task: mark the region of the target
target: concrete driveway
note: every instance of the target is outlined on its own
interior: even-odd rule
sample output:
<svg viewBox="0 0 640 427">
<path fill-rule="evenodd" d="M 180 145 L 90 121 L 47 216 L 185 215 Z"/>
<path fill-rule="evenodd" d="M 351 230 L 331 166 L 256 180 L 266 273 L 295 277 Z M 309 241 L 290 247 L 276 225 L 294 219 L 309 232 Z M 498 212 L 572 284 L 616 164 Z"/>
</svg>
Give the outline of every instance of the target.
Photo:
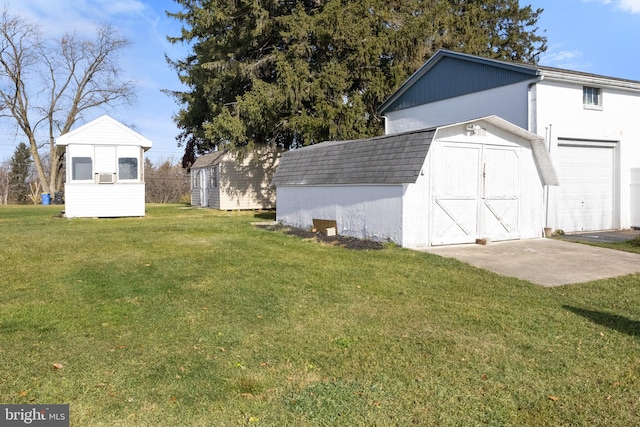
<svg viewBox="0 0 640 427">
<path fill-rule="evenodd" d="M 640 272 L 640 254 L 636 254 L 553 239 L 533 239 L 490 243 L 489 245 L 457 245 L 433 247 L 424 251 L 446 257 L 452 257 L 477 267 L 482 268 L 507 276 L 523 279 L 542 286 L 557 286 L 567 284 L 585 282 Z"/>
<path fill-rule="evenodd" d="M 609 231 L 587 232 L 574 233 L 558 236 L 561 239 L 590 242 L 598 242 L 615 243 L 624 242 L 640 236 L 640 230 L 629 229 L 627 230 L 615 230 Z"/>
</svg>

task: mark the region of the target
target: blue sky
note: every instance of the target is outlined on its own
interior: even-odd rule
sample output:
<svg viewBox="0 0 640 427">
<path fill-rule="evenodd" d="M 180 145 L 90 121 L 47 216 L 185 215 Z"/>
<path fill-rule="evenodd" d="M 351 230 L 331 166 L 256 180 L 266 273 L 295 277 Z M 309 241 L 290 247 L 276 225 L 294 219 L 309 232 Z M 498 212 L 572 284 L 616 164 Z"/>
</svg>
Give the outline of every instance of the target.
<svg viewBox="0 0 640 427">
<path fill-rule="evenodd" d="M 180 25 L 174 20 L 166 17 L 165 10 L 178 11 L 178 6 L 171 0 L 4 0 L 11 12 L 22 16 L 40 24 L 43 32 L 52 35 L 59 35 L 72 31 L 93 39 L 97 24 L 109 23 L 133 44 L 119 60 L 127 78 L 136 82 L 138 86 L 136 104 L 115 109 L 95 111 L 88 119 L 93 119 L 105 113 L 133 128 L 153 142 L 153 147 L 146 155 L 155 162 L 171 158 L 178 160 L 182 155 L 182 149 L 178 147 L 175 138 L 178 131 L 171 117 L 180 109 L 173 99 L 161 92 L 161 89 L 181 89 L 180 83 L 174 71 L 167 65 L 164 55 L 177 59 L 185 56 L 186 48 L 166 42 L 166 35 L 179 35 Z M 17 144 L 27 140 L 20 135 L 16 139 L 13 123 L 7 117 L 0 120 L 0 161 L 10 159 Z"/>
<path fill-rule="evenodd" d="M 89 37 L 94 34 L 96 24 L 109 23 L 132 42 L 132 46 L 121 59 L 121 64 L 128 78 L 134 80 L 139 84 L 137 105 L 105 111 L 116 119 L 132 127 L 154 142 L 153 148 L 146 154 L 155 162 L 171 158 L 178 160 L 183 152 L 174 139 L 178 132 L 171 118 L 178 111 L 178 105 L 160 89 L 181 89 L 174 71 L 167 66 L 164 57 L 181 58 L 187 53 L 184 47 L 168 44 L 165 36 L 179 34 L 180 24 L 166 17 L 164 10 L 176 11 L 179 7 L 171 0 L 5 0 L 11 11 L 41 24 L 43 32 L 57 36 L 69 30 Z M 548 39 L 548 50 L 540 59 L 539 64 L 640 81 L 640 0 L 532 0 L 519 2 L 521 6 L 529 4 L 544 11 L 538 24 Z M 16 135 L 8 118 L 0 120 L 0 161 L 9 160 L 17 144 L 25 139 Z M 105 113 L 97 110 L 91 119 Z"/>
<path fill-rule="evenodd" d="M 545 9 L 538 23 L 540 29 L 546 29 L 548 50 L 540 58 L 539 64 L 573 70 L 640 81 L 640 0 L 533 0 L 529 2 L 520 1 L 521 6 L 529 3 L 535 8 Z"/>
</svg>

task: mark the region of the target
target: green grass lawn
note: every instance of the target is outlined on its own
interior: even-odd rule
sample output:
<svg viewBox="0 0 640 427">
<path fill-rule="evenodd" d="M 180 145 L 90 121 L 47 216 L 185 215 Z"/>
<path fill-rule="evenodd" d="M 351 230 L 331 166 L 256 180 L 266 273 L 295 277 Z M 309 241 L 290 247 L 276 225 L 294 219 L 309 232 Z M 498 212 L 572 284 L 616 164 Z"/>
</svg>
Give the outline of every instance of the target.
<svg viewBox="0 0 640 427">
<path fill-rule="evenodd" d="M 390 246 L 378 251 L 354 251 L 251 226 L 273 215 L 190 209 L 174 205 L 150 205 L 145 218 L 109 219 L 59 219 L 57 206 L 0 206 L 0 403 L 70 403 L 72 426 L 472 426 L 476 425 L 557 426 L 636 426 L 640 415 L 640 274 L 550 289 L 487 272 L 450 259 Z"/>
</svg>

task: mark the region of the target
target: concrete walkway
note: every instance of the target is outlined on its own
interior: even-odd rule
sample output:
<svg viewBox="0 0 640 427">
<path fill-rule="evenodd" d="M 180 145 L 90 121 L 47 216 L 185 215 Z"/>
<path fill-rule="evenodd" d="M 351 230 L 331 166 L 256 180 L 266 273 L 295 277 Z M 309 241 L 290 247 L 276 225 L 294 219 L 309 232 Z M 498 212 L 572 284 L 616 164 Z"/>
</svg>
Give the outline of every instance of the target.
<svg viewBox="0 0 640 427">
<path fill-rule="evenodd" d="M 557 237 L 563 240 L 569 240 L 590 242 L 597 243 L 597 242 L 614 243 L 624 242 L 640 236 L 640 230 L 627 229 L 629 230 L 617 230 L 607 231 L 587 232 L 573 233 Z"/>
<path fill-rule="evenodd" d="M 482 268 L 507 276 L 523 279 L 542 286 L 555 286 L 574 283 L 580 283 L 640 272 L 640 254 L 631 253 L 552 239 L 537 239 L 497 242 L 485 246 L 479 245 L 463 245 L 441 246 L 426 249 L 425 252 L 447 257 L 452 257 L 477 267 Z"/>
</svg>

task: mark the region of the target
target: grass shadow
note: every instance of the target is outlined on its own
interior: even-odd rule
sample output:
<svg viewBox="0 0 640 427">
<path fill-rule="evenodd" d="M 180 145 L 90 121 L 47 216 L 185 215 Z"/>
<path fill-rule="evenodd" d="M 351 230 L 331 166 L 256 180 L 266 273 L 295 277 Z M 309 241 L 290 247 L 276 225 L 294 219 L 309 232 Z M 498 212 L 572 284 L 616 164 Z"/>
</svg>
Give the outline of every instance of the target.
<svg viewBox="0 0 640 427">
<path fill-rule="evenodd" d="M 595 323 L 623 333 L 632 336 L 640 336 L 640 322 L 638 321 L 632 320 L 626 317 L 610 313 L 590 310 L 565 305 L 564 308 Z"/>
</svg>

